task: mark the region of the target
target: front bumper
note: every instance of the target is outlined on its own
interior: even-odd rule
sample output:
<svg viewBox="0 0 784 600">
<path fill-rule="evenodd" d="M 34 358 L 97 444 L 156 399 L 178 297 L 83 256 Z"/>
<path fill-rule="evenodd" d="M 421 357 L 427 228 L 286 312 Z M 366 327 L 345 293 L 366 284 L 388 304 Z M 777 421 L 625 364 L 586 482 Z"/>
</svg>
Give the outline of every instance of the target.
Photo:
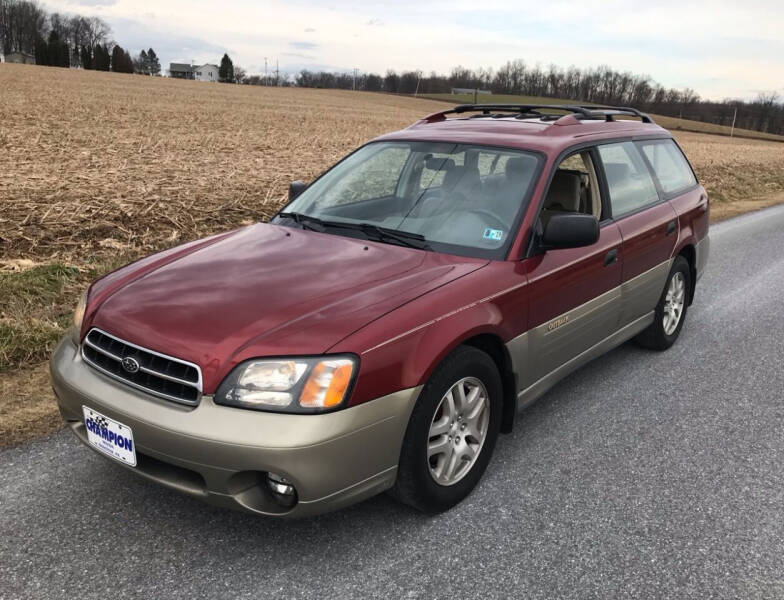
<svg viewBox="0 0 784 600">
<path fill-rule="evenodd" d="M 132 428 L 137 454 L 137 467 L 122 465 L 140 475 L 166 486 L 218 505 L 274 516 L 306 516 L 334 510 L 362 500 L 391 487 L 395 480 L 401 445 L 410 415 L 421 388 L 403 390 L 348 409 L 320 415 L 291 415 L 250 411 L 217 405 L 210 396 L 204 396 L 197 407 L 188 407 L 158 399 L 104 376 L 86 364 L 70 335 L 66 335 L 55 351 L 50 362 L 52 381 L 61 414 L 77 437 L 87 445 L 87 437 L 82 416 L 83 404 Z M 266 475 L 269 471 L 282 475 L 296 486 L 299 502 L 292 508 L 284 508 L 275 502 L 266 485 Z"/>
</svg>

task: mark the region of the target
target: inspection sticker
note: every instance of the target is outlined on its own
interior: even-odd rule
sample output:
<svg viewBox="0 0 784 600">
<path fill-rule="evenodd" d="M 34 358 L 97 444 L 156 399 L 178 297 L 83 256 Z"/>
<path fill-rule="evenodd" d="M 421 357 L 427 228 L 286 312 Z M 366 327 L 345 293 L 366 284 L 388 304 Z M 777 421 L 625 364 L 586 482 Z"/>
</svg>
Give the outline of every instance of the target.
<svg viewBox="0 0 784 600">
<path fill-rule="evenodd" d="M 491 240 L 500 241 L 503 236 L 503 231 L 498 229 L 486 228 L 484 231 L 483 238 Z"/>
</svg>

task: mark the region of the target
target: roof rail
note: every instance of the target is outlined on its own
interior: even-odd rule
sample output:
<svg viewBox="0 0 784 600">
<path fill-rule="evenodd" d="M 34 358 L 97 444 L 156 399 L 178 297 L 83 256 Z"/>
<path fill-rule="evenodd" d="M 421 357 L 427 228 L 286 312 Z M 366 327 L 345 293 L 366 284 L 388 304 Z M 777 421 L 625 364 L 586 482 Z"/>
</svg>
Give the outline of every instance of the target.
<svg viewBox="0 0 784 600">
<path fill-rule="evenodd" d="M 615 115 L 629 115 L 639 117 L 643 123 L 654 123 L 650 116 L 634 108 L 630 107 L 598 106 L 591 106 L 583 105 L 580 107 L 588 109 L 595 113 L 606 116 L 608 121 L 615 120 L 611 117 Z"/>
<path fill-rule="evenodd" d="M 475 116 L 493 116 L 494 112 L 505 113 L 518 113 L 517 118 L 546 117 L 557 119 L 556 115 L 547 115 L 540 112 L 540 110 L 554 110 L 566 112 L 578 119 L 602 119 L 606 121 L 615 121 L 614 115 L 628 115 L 641 118 L 643 123 L 653 123 L 652 119 L 647 115 L 633 108 L 623 107 L 595 106 L 563 104 L 462 104 L 450 109 L 431 114 L 417 122 L 421 124 L 438 122 L 446 119 L 448 114 L 459 114 L 471 112 L 478 112 L 482 114 Z"/>
</svg>

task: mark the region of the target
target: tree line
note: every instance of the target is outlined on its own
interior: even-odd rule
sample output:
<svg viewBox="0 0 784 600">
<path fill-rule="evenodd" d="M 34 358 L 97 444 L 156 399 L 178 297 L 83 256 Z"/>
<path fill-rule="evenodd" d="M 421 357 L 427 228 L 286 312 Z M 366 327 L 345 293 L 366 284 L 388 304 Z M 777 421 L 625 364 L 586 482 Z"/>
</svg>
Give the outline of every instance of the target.
<svg viewBox="0 0 784 600">
<path fill-rule="evenodd" d="M 159 75 L 161 71 L 160 63 L 153 49 L 144 50 L 134 59 L 130 53 L 110 38 L 112 30 L 107 23 L 98 17 L 84 17 L 80 15 L 63 15 L 59 13 L 48 13 L 33 0 L 0 0 L 0 46 L 5 54 L 20 52 L 34 55 L 38 65 L 65 67 L 78 67 L 86 69 L 153 75 Z"/>
<path fill-rule="evenodd" d="M 702 100 L 694 90 L 688 88 L 681 90 L 663 87 L 648 76 L 618 71 L 606 66 L 583 69 L 572 66 L 566 69 L 553 65 L 543 68 L 538 65 L 528 65 L 522 60 L 509 61 L 499 69 L 485 68 L 474 70 L 457 66 L 447 76 L 431 72 L 428 76 L 420 71 L 387 71 L 385 75 L 363 73 L 355 76 L 351 73 L 303 70 L 294 78 L 294 84 L 303 87 L 346 89 L 407 94 L 437 94 L 448 93 L 454 88 L 488 90 L 495 94 L 534 96 L 618 106 L 631 106 L 652 113 L 730 126 L 735 118 L 736 127 L 784 135 L 784 104 L 776 93 L 760 93 L 754 101 L 727 99 L 720 101 Z"/>
</svg>

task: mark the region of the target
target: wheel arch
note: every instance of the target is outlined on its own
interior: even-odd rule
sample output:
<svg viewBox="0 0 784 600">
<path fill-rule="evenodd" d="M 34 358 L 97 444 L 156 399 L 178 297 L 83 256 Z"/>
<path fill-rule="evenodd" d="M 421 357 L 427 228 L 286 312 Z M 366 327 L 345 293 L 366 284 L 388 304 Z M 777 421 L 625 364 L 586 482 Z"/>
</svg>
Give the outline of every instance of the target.
<svg viewBox="0 0 784 600">
<path fill-rule="evenodd" d="M 502 381 L 503 391 L 503 403 L 501 427 L 501 432 L 510 433 L 513 429 L 517 403 L 517 378 L 512 368 L 511 358 L 507 349 L 499 335 L 492 333 L 482 333 L 463 340 L 460 345 L 470 346 L 478 349 L 489 355 L 497 366 Z"/>
<path fill-rule="evenodd" d="M 422 345 L 417 344 L 416 350 L 410 357 L 413 362 L 417 362 L 415 358 L 417 354 L 424 351 L 419 357 L 427 356 L 427 367 L 416 369 L 419 374 L 419 384 L 423 384 L 427 381 L 438 366 L 453 352 L 460 346 L 469 346 L 485 352 L 497 366 L 502 383 L 503 395 L 503 408 L 501 428 L 502 433 L 510 433 L 513 428 L 517 404 L 517 376 L 513 369 L 511 357 L 502 337 L 492 325 L 488 324 L 478 325 L 464 330 L 461 335 L 455 336 L 447 343 L 441 345 L 438 352 L 429 352 Z M 432 336 L 431 340 L 439 336 Z"/>
<path fill-rule="evenodd" d="M 688 243 L 679 250 L 678 255 L 684 257 L 688 264 L 691 284 L 690 286 L 689 293 L 688 305 L 692 304 L 694 298 L 697 278 L 696 267 L 696 249 L 694 245 L 690 243 Z"/>
</svg>

